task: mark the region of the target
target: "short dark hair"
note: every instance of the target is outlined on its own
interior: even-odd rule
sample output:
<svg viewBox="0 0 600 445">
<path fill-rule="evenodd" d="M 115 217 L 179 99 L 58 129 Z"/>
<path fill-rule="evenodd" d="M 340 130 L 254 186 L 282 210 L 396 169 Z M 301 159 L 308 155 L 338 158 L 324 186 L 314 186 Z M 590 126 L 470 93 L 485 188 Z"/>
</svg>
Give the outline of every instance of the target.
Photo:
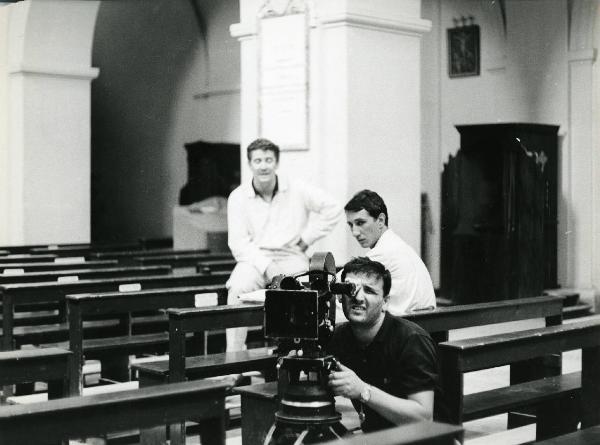
<svg viewBox="0 0 600 445">
<path fill-rule="evenodd" d="M 277 162 L 279 161 L 279 157 L 280 149 L 276 144 L 269 140 L 264 138 L 258 138 L 249 144 L 247 148 L 247 157 L 249 162 L 251 158 L 251 152 L 257 150 L 265 150 L 272 151 L 274 154 Z"/>
<path fill-rule="evenodd" d="M 376 192 L 366 189 L 364 189 L 356 193 L 347 203 L 344 208 L 345 211 L 356 212 L 364 209 L 371 216 L 376 219 L 382 212 L 386 218 L 384 222 L 387 227 L 389 221 L 388 212 L 384 200 Z"/>
<path fill-rule="evenodd" d="M 368 276 L 374 276 L 378 279 L 382 279 L 383 283 L 383 289 L 384 297 L 390 294 L 389 293 L 391 288 L 391 274 L 382 263 L 372 260 L 367 257 L 355 257 L 345 264 L 342 271 L 341 276 L 342 281 L 345 281 L 347 274 L 364 274 Z"/>
</svg>

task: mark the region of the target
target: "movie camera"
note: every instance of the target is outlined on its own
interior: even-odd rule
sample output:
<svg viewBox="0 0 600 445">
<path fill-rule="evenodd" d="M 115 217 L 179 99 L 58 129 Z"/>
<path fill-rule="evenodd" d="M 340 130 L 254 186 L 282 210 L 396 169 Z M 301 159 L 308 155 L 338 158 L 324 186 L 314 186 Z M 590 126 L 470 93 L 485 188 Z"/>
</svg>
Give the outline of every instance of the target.
<svg viewBox="0 0 600 445">
<path fill-rule="evenodd" d="M 335 326 L 335 296 L 341 294 L 351 295 L 356 291 L 353 283 L 336 283 L 336 268 L 332 253 L 315 253 L 310 260 L 308 272 L 295 276 L 279 276 L 274 279 L 265 295 L 265 337 L 277 340 L 279 408 L 275 416 L 275 422 L 266 436 L 265 444 L 316 443 L 341 437 L 348 432 L 340 422 L 341 416 L 335 409 L 334 397 L 327 385 L 329 373 L 337 367 L 336 358 L 326 353 L 324 348 L 331 337 Z M 308 281 L 299 281 L 304 276 Z"/>
</svg>

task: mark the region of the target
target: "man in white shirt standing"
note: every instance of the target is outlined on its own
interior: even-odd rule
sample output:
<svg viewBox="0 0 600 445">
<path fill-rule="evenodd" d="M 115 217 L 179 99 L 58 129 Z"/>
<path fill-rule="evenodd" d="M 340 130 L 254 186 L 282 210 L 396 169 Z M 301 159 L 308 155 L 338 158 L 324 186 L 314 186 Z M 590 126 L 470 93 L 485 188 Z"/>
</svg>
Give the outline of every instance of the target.
<svg viewBox="0 0 600 445">
<path fill-rule="evenodd" d="M 228 200 L 228 243 L 237 263 L 227 283 L 228 293 L 228 304 L 238 303 L 238 295 L 265 288 L 276 274 L 291 275 L 308 271 L 308 258 L 305 252 L 310 245 L 332 231 L 343 215 L 341 205 L 318 188 L 298 181 L 292 181 L 276 173 L 279 163 L 279 146 L 266 139 L 257 139 L 247 147 L 247 157 L 253 177 L 251 181 L 242 184 L 231 193 Z M 244 350 L 247 328 L 227 329 L 227 351 Z"/>
<path fill-rule="evenodd" d="M 344 208 L 348 225 L 352 234 L 362 247 L 370 249 L 365 254 L 368 258 L 380 262 L 390 271 L 392 279 L 388 308 L 388 312 L 394 315 L 401 315 L 417 310 L 437 307 L 435 295 L 431 278 L 422 260 L 412 248 L 389 228 L 387 208 L 382 198 L 375 192 L 368 190 L 362 190 L 353 196 Z"/>
</svg>

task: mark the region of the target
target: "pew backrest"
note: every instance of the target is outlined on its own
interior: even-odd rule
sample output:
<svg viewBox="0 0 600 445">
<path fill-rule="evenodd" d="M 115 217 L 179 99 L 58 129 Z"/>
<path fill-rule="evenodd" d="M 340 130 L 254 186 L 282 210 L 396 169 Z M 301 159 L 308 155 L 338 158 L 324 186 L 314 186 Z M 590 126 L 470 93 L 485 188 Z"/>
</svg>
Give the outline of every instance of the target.
<svg viewBox="0 0 600 445">
<path fill-rule="evenodd" d="M 416 312 L 405 315 L 403 317 L 418 324 L 432 335 L 439 342 L 448 340 L 448 331 L 452 330 L 499 323 L 540 318 L 544 318 L 547 326 L 562 324 L 563 297 L 557 296 L 540 296 L 528 298 L 443 307 L 437 308 L 433 310 Z"/>
<path fill-rule="evenodd" d="M 232 255 L 229 253 L 210 253 L 204 254 L 190 253 L 188 254 L 167 254 L 151 256 L 138 256 L 133 258 L 133 261 L 137 264 L 143 265 L 162 264 L 169 264 L 175 267 L 190 267 L 194 266 L 199 262 L 209 260 L 231 259 Z"/>
<path fill-rule="evenodd" d="M 66 295 L 67 312 L 69 319 L 69 348 L 74 354 L 70 385 L 72 394 L 81 394 L 83 382 L 82 369 L 84 358 L 84 332 L 83 323 L 87 316 L 114 315 L 120 317 L 122 321 L 119 331 L 120 335 L 129 336 L 128 341 L 133 345 L 135 340 L 132 336 L 131 312 L 138 312 L 180 307 L 194 307 L 196 298 L 211 293 L 217 293 L 215 304 L 226 302 L 227 290 L 224 284 L 156 289 L 133 292 L 119 292 Z M 103 342 L 103 348 L 105 352 L 119 348 L 119 339 L 106 338 Z M 111 349 L 111 344 L 116 345 Z"/>
<path fill-rule="evenodd" d="M 115 267 L 119 264 L 117 260 L 99 260 L 97 261 L 88 261 L 58 262 L 54 261 L 35 263 L 30 263 L 16 262 L 0 264 L 0 274 L 5 275 L 11 275 L 31 272 L 52 271 L 66 270 L 86 268 L 102 268 Z"/>
<path fill-rule="evenodd" d="M 39 282 L 62 281 L 77 281 L 81 279 L 92 279 L 113 277 L 128 276 L 161 275 L 169 274 L 173 268 L 167 265 L 158 265 L 154 266 L 132 267 L 87 268 L 61 270 L 29 272 L 17 274 L 0 274 L 0 284 L 33 283 Z"/>
<path fill-rule="evenodd" d="M 228 274 L 216 273 L 208 275 L 201 274 L 145 276 L 129 277 L 118 277 L 107 279 L 84 280 L 61 283 L 56 282 L 48 283 L 12 284 L 0 286 L 0 296 L 2 300 L 2 326 L 3 330 L 2 343 L 3 350 L 9 350 L 13 348 L 13 340 L 14 314 L 15 306 L 25 304 L 56 302 L 63 305 L 66 294 L 71 294 L 92 292 L 131 291 L 146 289 L 215 284 L 223 284 Z"/>
<path fill-rule="evenodd" d="M 2 407 L 0 411 L 0 438 L 3 445 L 12 445 L 28 443 L 55 443 L 61 440 L 102 435 L 106 433 L 121 432 L 136 428 L 146 428 L 190 419 L 201 422 L 202 443 L 220 445 L 225 444 L 225 416 L 224 405 L 226 384 L 210 381 L 191 381 L 112 393 L 52 400 L 24 405 L 14 405 Z"/>
</svg>

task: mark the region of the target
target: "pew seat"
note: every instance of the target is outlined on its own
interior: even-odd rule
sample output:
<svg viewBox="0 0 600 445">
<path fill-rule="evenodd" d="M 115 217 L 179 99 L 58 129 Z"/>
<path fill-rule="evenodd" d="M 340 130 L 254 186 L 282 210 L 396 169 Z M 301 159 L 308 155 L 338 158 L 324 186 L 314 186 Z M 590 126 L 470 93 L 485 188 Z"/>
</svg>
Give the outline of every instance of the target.
<svg viewBox="0 0 600 445">
<path fill-rule="evenodd" d="M 45 349 L 31 349 L 15 351 L 4 351 L 0 352 L 0 386 L 10 385 L 40 381 L 48 382 L 49 398 L 63 397 L 67 395 L 68 391 L 67 378 L 72 358 L 72 352 L 65 349 L 53 348 Z"/>
<path fill-rule="evenodd" d="M 113 432 L 126 431 L 136 428 L 145 428 L 191 419 L 201 422 L 202 444 L 207 445 L 225 444 L 225 421 L 224 402 L 227 385 L 216 382 L 180 382 L 180 383 L 84 397 L 72 397 L 25 405 L 4 406 L 0 411 L 0 428 L 3 445 L 31 443 L 40 444 L 55 443 L 68 438 L 89 437 Z"/>
<path fill-rule="evenodd" d="M 275 368 L 277 356 L 272 353 L 274 347 L 264 347 L 238 351 L 194 356 L 185 358 L 185 375 L 187 379 L 200 379 L 231 374 L 236 374 L 265 369 L 271 370 Z M 141 387 L 169 382 L 169 360 L 161 360 L 134 365 L 134 369 L 138 372 Z"/>
<path fill-rule="evenodd" d="M 600 443 L 600 425 L 592 427 L 586 428 L 574 432 L 548 439 L 543 441 L 535 442 L 538 445 L 595 445 Z"/>
<path fill-rule="evenodd" d="M 537 405 L 561 397 L 578 398 L 581 387 L 581 371 L 557 376 L 548 377 L 532 381 L 466 395 L 464 397 L 463 421 L 467 421 L 495 415 L 533 405 Z"/>
</svg>

